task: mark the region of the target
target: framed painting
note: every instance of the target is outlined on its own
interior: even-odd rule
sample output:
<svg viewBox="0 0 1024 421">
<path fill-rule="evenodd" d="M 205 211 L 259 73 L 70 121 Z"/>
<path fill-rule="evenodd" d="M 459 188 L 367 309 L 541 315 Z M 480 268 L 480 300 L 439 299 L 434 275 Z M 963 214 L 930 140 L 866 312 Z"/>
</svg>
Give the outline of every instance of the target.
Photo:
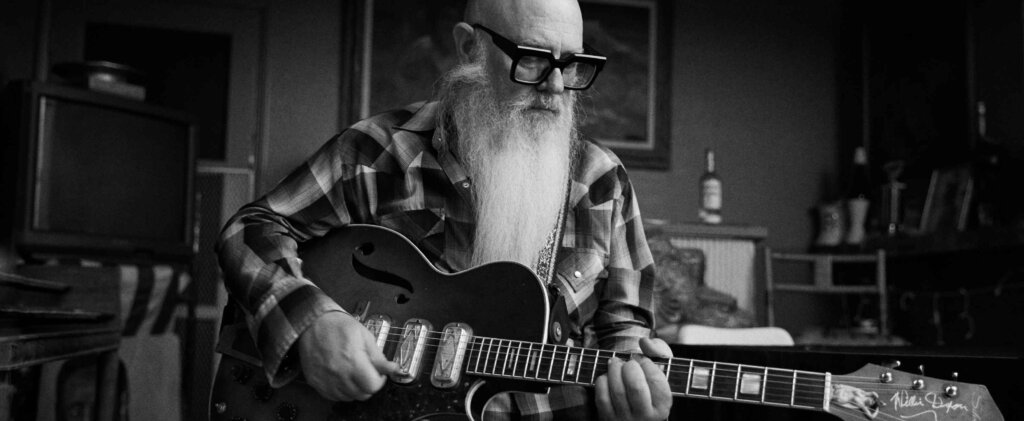
<svg viewBox="0 0 1024 421">
<path fill-rule="evenodd" d="M 657 169 L 668 169 L 670 165 L 671 73 L 671 2 L 662 0 L 580 0 L 584 21 L 584 41 L 608 57 L 608 61 L 594 85 L 583 96 L 586 116 L 580 130 L 614 150 L 628 168 Z"/>
<path fill-rule="evenodd" d="M 582 0 L 580 4 L 584 18 L 584 40 L 609 59 L 594 85 L 580 96 L 584 110 L 580 122 L 582 132 L 613 149 L 629 168 L 668 169 L 670 162 L 670 42 L 671 2 L 667 0 Z M 465 0 L 362 0 L 343 3 L 343 63 L 341 124 L 346 126 L 373 114 L 430 98 L 433 94 L 434 82 L 456 62 L 451 32 L 453 25 L 461 21 Z"/>
</svg>

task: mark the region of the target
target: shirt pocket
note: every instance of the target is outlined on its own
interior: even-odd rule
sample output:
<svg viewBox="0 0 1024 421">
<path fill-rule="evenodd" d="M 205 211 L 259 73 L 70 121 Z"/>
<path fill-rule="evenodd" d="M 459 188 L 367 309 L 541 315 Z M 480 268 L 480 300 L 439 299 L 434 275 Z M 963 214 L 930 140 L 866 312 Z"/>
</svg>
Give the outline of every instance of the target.
<svg viewBox="0 0 1024 421">
<path fill-rule="evenodd" d="M 392 212 L 381 216 L 378 220 L 380 225 L 396 231 L 402 234 L 415 244 L 419 245 L 424 239 L 440 230 L 443 226 L 444 217 L 445 213 L 443 208 L 428 208 L 424 209 L 402 210 Z"/>
<path fill-rule="evenodd" d="M 564 283 L 570 286 L 574 292 L 578 293 L 582 290 L 595 283 L 605 268 L 608 256 L 597 250 L 585 248 L 562 248 L 556 265 L 556 276 L 560 277 Z"/>
</svg>

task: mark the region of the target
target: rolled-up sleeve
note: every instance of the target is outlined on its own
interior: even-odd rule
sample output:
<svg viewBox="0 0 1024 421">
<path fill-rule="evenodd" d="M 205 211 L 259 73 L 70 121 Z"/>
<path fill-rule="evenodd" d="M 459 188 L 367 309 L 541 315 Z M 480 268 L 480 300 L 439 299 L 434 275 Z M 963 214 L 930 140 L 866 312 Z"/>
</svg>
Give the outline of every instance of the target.
<svg viewBox="0 0 1024 421">
<path fill-rule="evenodd" d="M 281 370 L 283 361 L 300 334 L 324 313 L 344 310 L 311 281 L 303 277 L 300 260 L 297 254 L 298 243 L 325 234 L 330 230 L 351 223 L 353 212 L 367 216 L 366 201 L 349 197 L 353 190 L 359 190 L 359 196 L 366 196 L 365 187 L 353 189 L 352 165 L 344 165 L 354 153 L 351 143 L 360 133 L 350 130 L 329 141 L 264 197 L 242 208 L 228 221 L 219 238 L 217 250 L 226 288 L 233 303 L 243 310 L 247 326 L 271 384 L 278 387 L 298 374 L 296 370 Z"/>
<path fill-rule="evenodd" d="M 609 256 L 606 279 L 600 291 L 599 304 L 594 320 L 594 327 L 600 348 L 617 351 L 639 352 L 639 338 L 650 336 L 653 326 L 654 262 L 646 240 L 639 209 L 632 186 L 624 170 L 619 166 L 616 177 L 617 185 L 613 191 L 619 193 L 613 198 L 608 246 Z"/>
</svg>

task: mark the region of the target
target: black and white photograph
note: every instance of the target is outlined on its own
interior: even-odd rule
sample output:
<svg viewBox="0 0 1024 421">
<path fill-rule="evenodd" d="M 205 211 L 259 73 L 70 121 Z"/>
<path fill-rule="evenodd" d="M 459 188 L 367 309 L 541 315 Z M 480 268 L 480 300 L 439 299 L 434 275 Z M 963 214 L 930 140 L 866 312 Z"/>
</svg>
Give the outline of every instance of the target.
<svg viewBox="0 0 1024 421">
<path fill-rule="evenodd" d="M 999 421 L 1024 418 L 1024 218 L 1024 0 L 790 0 L 6 0 L 0 8 L 0 421 L 449 421 L 560 420 Z"/>
</svg>

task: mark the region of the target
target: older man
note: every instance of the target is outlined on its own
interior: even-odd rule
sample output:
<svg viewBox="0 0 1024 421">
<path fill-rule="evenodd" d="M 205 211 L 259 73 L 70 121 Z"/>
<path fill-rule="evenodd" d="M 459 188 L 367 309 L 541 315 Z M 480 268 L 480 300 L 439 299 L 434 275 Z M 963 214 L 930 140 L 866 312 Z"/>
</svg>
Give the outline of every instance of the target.
<svg viewBox="0 0 1024 421">
<path fill-rule="evenodd" d="M 612 152 L 577 134 L 575 91 L 589 88 L 605 59 L 585 48 L 582 39 L 582 17 L 576 0 L 470 0 L 465 21 L 452 29 L 460 64 L 441 79 L 436 101 L 364 119 L 333 139 L 266 196 L 240 210 L 224 230 L 219 248 L 227 287 L 243 311 L 273 385 L 284 384 L 298 373 L 280 369 L 286 356 L 296 353 L 307 382 L 329 400 L 367 400 L 396 368 L 375 345 L 371 333 L 302 275 L 295 244 L 351 223 L 381 224 L 405 234 L 442 270 L 459 271 L 492 261 L 511 260 L 527 265 L 564 295 L 572 321 L 568 336 L 582 346 L 668 356 L 672 353 L 663 341 L 651 340 L 653 263 L 642 229 L 636 197 L 622 165 Z M 547 395 L 503 394 L 487 405 L 487 419 L 509 416 L 591 419 L 665 419 L 672 401 L 666 378 L 650 360 L 622 362 L 613 358 L 593 389 L 557 386 Z"/>
</svg>

